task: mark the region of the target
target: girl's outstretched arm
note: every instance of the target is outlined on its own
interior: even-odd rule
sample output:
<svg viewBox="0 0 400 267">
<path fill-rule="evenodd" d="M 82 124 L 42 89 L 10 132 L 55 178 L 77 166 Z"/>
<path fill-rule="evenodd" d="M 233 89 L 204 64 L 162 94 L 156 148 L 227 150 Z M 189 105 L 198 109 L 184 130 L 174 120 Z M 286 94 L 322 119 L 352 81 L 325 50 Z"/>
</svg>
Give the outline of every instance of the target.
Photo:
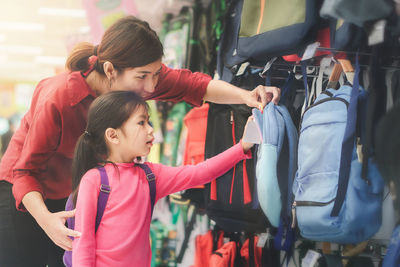
<svg viewBox="0 0 400 267">
<path fill-rule="evenodd" d="M 152 168 L 157 180 L 157 193 L 156 200 L 172 193 L 190 188 L 210 182 L 219 177 L 228 171 L 239 162 L 246 159 L 250 159 L 252 155 L 250 150 L 253 144 L 244 142 L 241 140 L 239 143 L 219 154 L 196 165 L 188 165 L 177 167 L 171 167 L 160 164 L 150 164 L 151 168 Z M 249 116 L 249 120 L 254 119 Z"/>
</svg>

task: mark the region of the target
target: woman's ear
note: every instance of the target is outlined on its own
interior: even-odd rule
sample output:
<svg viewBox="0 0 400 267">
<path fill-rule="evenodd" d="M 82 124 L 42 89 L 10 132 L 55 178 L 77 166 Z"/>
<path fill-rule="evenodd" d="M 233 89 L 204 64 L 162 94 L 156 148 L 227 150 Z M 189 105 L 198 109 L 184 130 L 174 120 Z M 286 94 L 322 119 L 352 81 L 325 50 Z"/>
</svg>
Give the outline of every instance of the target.
<svg viewBox="0 0 400 267">
<path fill-rule="evenodd" d="M 105 132 L 105 138 L 106 142 L 108 142 L 112 144 L 119 144 L 119 140 L 120 142 L 117 132 L 117 130 L 113 128 L 107 128 Z"/>
<path fill-rule="evenodd" d="M 116 70 L 115 69 L 113 65 L 110 61 L 107 61 L 103 63 L 103 66 L 104 72 L 106 75 L 108 80 L 112 80 L 113 79 L 115 74 L 114 74 Z"/>
</svg>

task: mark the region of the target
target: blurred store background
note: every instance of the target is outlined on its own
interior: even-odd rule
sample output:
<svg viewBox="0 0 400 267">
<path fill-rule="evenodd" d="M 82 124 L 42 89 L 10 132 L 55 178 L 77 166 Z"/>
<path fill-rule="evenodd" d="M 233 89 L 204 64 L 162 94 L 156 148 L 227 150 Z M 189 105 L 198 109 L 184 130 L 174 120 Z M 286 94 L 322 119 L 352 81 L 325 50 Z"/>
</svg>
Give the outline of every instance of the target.
<svg viewBox="0 0 400 267">
<path fill-rule="evenodd" d="M 64 66 L 68 53 L 75 44 L 82 41 L 88 41 L 94 43 L 98 43 L 104 30 L 117 19 L 128 14 L 134 15 L 149 22 L 153 29 L 159 32 L 162 26 L 163 17 L 168 13 L 177 13 L 190 0 L 56 0 L 2 0 L 0 11 L 0 126 L 0 135 L 4 135 L 12 127 L 17 127 L 21 117 L 28 109 L 33 91 L 38 81 L 55 74 L 64 71 Z"/>
</svg>

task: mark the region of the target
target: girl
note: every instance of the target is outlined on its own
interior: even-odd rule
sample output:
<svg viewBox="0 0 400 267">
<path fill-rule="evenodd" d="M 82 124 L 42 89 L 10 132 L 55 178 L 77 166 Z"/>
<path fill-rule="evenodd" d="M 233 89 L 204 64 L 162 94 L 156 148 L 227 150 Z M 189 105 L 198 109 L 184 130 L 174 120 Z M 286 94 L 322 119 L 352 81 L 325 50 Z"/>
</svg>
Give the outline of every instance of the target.
<svg viewBox="0 0 400 267">
<path fill-rule="evenodd" d="M 0 164 L 0 266 L 26 267 L 35 266 L 63 266 L 62 260 L 63 250 L 71 250 L 72 243 L 68 235 L 75 236 L 80 234 L 65 227 L 66 218 L 74 216 L 73 212 L 64 212 L 66 199 L 71 192 L 71 180 L 70 171 L 74 148 L 77 140 L 86 127 L 88 107 L 96 97 L 109 91 L 120 90 L 133 91 L 147 99 L 155 99 L 176 101 L 185 101 L 196 106 L 201 104 L 203 100 L 221 103 L 245 103 L 250 106 L 264 105 L 270 100 L 277 102 L 279 98 L 278 88 L 260 86 L 252 91 L 243 90 L 222 81 L 213 81 L 208 75 L 182 70 L 171 69 L 161 63 L 163 52 L 162 45 L 156 34 L 147 23 L 134 17 L 130 16 L 121 19 L 107 29 L 100 44 L 96 47 L 89 43 L 81 43 L 71 52 L 66 64 L 68 71 L 41 81 L 36 87 L 29 110 L 22 120 L 20 128 L 16 131 Z"/>
<path fill-rule="evenodd" d="M 149 234 L 151 218 L 149 187 L 145 173 L 139 166 L 135 165 L 135 160 L 149 153 L 154 139 L 153 134 L 153 129 L 149 124 L 147 106 L 145 102 L 133 92 L 123 91 L 114 91 L 101 96 L 95 100 L 89 110 L 87 130 L 78 140 L 73 163 L 73 176 L 74 194 L 78 194 L 76 204 L 75 229 L 83 234 L 73 240 L 73 266 L 150 266 L 151 260 L 151 251 L 149 241 Z M 252 157 L 249 149 L 253 146 L 243 141 L 222 153 L 197 165 L 189 165 L 178 167 L 170 167 L 159 164 L 145 163 L 150 167 L 156 178 L 156 201 L 174 192 L 209 182 L 229 170 L 241 160 Z M 97 208 L 97 201 L 100 189 L 100 173 L 95 167 L 100 164 L 104 166 L 108 176 L 111 189 L 104 213 L 96 233 L 95 224 Z"/>
</svg>

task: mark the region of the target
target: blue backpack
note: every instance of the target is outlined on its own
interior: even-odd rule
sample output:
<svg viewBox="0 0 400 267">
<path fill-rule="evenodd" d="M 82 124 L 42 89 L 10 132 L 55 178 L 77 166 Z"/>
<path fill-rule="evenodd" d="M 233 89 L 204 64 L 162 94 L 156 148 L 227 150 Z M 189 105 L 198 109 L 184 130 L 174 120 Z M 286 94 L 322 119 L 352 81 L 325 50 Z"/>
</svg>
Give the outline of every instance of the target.
<svg viewBox="0 0 400 267">
<path fill-rule="evenodd" d="M 359 66 L 357 60 L 353 86 L 343 85 L 338 90 L 328 89 L 320 94 L 312 105 L 306 108 L 302 118 L 298 149 L 298 168 L 293 187 L 295 198 L 293 205 L 295 209 L 299 229 L 302 236 L 307 239 L 340 243 L 358 243 L 367 239 L 377 232 L 381 224 L 381 217 L 383 182 L 374 162 L 370 159 L 367 178 L 362 178 L 361 173 L 362 166 L 357 156 L 357 150 L 356 127 L 361 128 L 362 116 L 365 112 L 361 112 L 361 100 L 365 98 L 365 91 L 359 87 Z"/>
<path fill-rule="evenodd" d="M 278 227 L 280 222 L 282 206 L 284 210 L 284 214 L 291 214 L 291 208 L 292 194 L 291 190 L 295 173 L 297 168 L 297 139 L 298 141 L 297 131 L 285 106 L 278 106 L 270 102 L 264 109 L 263 114 L 257 109 L 253 109 L 253 114 L 258 125 L 262 133 L 262 143 L 258 145 L 257 154 L 256 172 L 257 182 L 258 197 L 260 205 L 270 222 L 274 227 Z"/>
<path fill-rule="evenodd" d="M 95 232 L 97 232 L 98 227 L 101 221 L 108 199 L 111 189 L 108 178 L 105 168 L 101 166 L 97 168 L 100 172 L 101 180 L 100 190 L 98 198 L 96 219 L 95 222 Z M 155 202 L 156 192 L 156 185 L 155 176 L 148 165 L 144 164 L 136 164 L 140 167 L 145 171 L 149 186 L 150 191 L 151 209 L 151 214 L 152 214 Z M 64 251 L 63 261 L 66 267 L 72 267 L 72 251 Z M 74 209 L 72 194 L 68 197 L 65 210 L 69 211 Z M 75 218 L 73 217 L 67 219 L 67 225 L 69 229 L 74 229 L 75 225 Z M 74 237 L 69 237 L 72 239 Z"/>
<path fill-rule="evenodd" d="M 382 267 L 386 267 L 399 266 L 400 264 L 400 226 L 397 226 L 394 230 L 384 259 Z"/>
</svg>

